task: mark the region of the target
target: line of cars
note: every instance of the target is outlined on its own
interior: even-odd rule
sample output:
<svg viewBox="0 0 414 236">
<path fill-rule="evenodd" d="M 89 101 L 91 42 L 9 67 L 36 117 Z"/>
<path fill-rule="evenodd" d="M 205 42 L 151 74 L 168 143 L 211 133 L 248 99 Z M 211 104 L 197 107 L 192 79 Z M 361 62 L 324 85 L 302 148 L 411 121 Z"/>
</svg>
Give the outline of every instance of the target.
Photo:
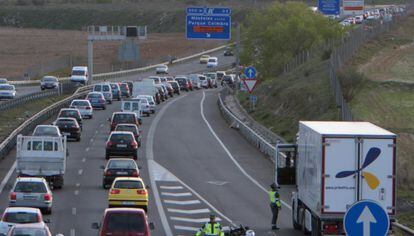
<svg viewBox="0 0 414 236">
<path fill-rule="evenodd" d="M 405 11 L 405 6 L 388 6 L 390 7 L 374 8 L 365 10 L 364 14 L 360 15 L 352 16 L 350 16 L 341 21 L 340 23 L 342 26 L 346 26 L 358 24 L 362 24 L 365 21 L 380 20 L 387 21 L 391 21 L 393 16 L 397 14 L 399 14 Z"/>
</svg>

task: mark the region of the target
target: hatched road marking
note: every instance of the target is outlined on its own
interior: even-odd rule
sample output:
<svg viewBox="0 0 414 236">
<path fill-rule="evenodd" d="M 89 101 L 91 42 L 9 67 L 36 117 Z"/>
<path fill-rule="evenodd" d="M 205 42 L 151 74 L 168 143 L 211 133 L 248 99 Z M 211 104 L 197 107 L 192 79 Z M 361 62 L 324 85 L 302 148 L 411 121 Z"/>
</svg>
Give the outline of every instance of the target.
<svg viewBox="0 0 414 236">
<path fill-rule="evenodd" d="M 181 193 L 175 193 L 165 192 L 161 192 L 161 195 L 165 196 L 178 197 L 182 197 L 191 196 L 193 195 L 189 192 Z"/>
<path fill-rule="evenodd" d="M 186 210 L 170 208 L 167 208 L 168 213 L 169 212 L 185 214 L 195 214 L 206 213 L 210 213 L 210 210 L 206 208 L 202 209 Z"/>
<path fill-rule="evenodd" d="M 173 190 L 180 190 L 184 188 L 181 186 L 160 186 L 160 189 Z"/>
<path fill-rule="evenodd" d="M 202 203 L 198 200 L 194 200 L 182 201 L 168 200 L 164 200 L 164 203 L 172 204 L 181 205 L 188 205 L 199 204 Z"/>
<path fill-rule="evenodd" d="M 208 218 L 200 218 L 196 219 L 192 218 L 178 217 L 170 217 L 171 220 L 177 221 L 188 222 L 201 224 L 204 223 L 209 222 L 210 219 Z M 217 217 L 216 220 L 217 221 L 221 221 L 221 219 Z"/>
</svg>

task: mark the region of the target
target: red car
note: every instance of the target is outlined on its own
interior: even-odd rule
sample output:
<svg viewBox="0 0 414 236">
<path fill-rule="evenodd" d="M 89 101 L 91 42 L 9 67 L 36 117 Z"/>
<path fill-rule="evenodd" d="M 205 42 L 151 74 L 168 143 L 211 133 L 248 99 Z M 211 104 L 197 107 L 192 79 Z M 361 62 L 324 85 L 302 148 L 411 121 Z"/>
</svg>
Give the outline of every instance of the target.
<svg viewBox="0 0 414 236">
<path fill-rule="evenodd" d="M 192 92 L 193 90 L 193 84 L 191 79 L 189 78 L 187 78 L 188 86 L 188 87 Z"/>
<path fill-rule="evenodd" d="M 100 230 L 98 236 L 105 236 L 109 235 L 116 236 L 123 236 L 127 235 L 132 236 L 150 236 L 150 230 L 154 229 L 154 225 L 152 223 L 148 223 L 148 219 L 144 210 L 136 208 L 111 208 L 105 210 L 103 218 L 101 223 L 93 223 L 91 228 Z"/>
</svg>

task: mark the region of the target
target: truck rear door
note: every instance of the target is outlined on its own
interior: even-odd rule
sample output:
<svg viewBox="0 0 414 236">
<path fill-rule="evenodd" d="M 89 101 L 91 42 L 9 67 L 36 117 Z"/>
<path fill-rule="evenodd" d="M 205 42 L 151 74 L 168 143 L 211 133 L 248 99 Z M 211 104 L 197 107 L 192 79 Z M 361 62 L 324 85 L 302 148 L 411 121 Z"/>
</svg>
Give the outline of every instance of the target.
<svg viewBox="0 0 414 236">
<path fill-rule="evenodd" d="M 356 156 L 358 152 L 355 138 L 324 138 L 324 142 L 322 164 L 322 213 L 339 214 L 345 213 L 348 206 L 352 205 L 357 199 L 357 195 L 356 191 L 357 185 L 356 171 L 358 168 L 358 164 Z"/>
<path fill-rule="evenodd" d="M 395 168 L 395 153 L 396 149 L 395 144 L 395 139 L 390 138 L 388 139 L 364 139 L 361 143 L 360 174 L 361 175 L 360 182 L 361 190 L 360 199 L 368 199 L 373 200 L 381 204 L 386 211 L 391 215 L 395 214 L 395 175 L 396 177 Z"/>
</svg>

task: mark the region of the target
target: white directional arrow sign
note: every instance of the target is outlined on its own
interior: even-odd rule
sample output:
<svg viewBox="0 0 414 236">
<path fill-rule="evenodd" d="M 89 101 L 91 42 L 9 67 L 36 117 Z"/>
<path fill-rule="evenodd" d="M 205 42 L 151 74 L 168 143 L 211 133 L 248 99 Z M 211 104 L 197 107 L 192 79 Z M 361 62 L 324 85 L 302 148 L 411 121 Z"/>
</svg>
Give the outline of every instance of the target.
<svg viewBox="0 0 414 236">
<path fill-rule="evenodd" d="M 371 234 L 371 223 L 377 223 L 376 219 L 372 214 L 368 206 L 365 206 L 365 207 L 358 219 L 356 223 L 362 223 L 363 225 L 363 235 L 361 236 L 370 236 Z"/>
<path fill-rule="evenodd" d="M 249 93 L 253 93 L 252 92 L 255 88 L 257 84 L 258 81 L 255 79 L 244 79 L 243 81 L 248 90 Z"/>
</svg>

